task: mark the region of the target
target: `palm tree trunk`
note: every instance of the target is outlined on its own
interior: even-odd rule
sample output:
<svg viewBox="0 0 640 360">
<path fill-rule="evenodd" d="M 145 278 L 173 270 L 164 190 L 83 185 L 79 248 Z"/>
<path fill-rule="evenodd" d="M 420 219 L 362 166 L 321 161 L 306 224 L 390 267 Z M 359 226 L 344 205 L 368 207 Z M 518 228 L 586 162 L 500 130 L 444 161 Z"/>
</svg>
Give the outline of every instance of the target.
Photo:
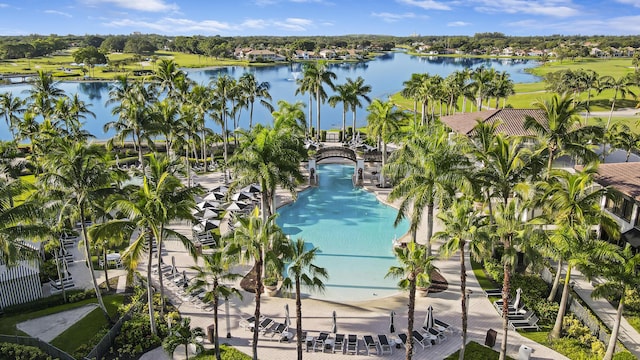
<svg viewBox="0 0 640 360">
<path fill-rule="evenodd" d="M 464 114 L 466 109 L 466 100 L 467 100 L 466 96 L 463 95 L 462 106 L 462 114 Z"/>
<path fill-rule="evenodd" d="M 608 131 L 612 117 L 613 112 L 614 110 L 617 94 L 617 89 L 616 91 L 614 94 L 614 95 L 610 112 L 605 129 L 605 131 Z"/>
<path fill-rule="evenodd" d="M 253 356 L 253 360 L 258 360 L 258 356 L 257 351 L 259 331 L 260 315 L 260 311 L 262 288 L 262 266 L 263 261 L 262 252 L 261 252 L 258 259 L 255 263 L 256 278 L 255 299 L 255 309 L 254 316 L 255 320 L 254 323 L 252 349 Z"/>
<path fill-rule="evenodd" d="M 150 327 L 152 335 L 157 335 L 157 333 L 154 315 L 153 298 L 153 291 L 151 275 L 152 267 L 153 250 L 152 247 L 152 238 L 150 235 L 148 238 L 148 247 L 149 249 L 147 267 L 147 286 L 148 304 L 148 308 L 150 319 Z"/>
<path fill-rule="evenodd" d="M 134 145 L 137 141 L 138 151 L 138 158 L 141 170 L 142 169 L 144 169 L 143 160 L 142 144 L 141 143 L 140 134 L 136 132 L 134 140 Z"/>
<path fill-rule="evenodd" d="M 218 316 L 218 307 L 219 299 L 217 295 L 218 294 L 214 294 L 213 299 L 214 322 L 214 332 L 213 337 L 214 341 L 214 345 L 216 360 L 221 360 L 221 357 L 219 345 Z M 213 288 L 215 292 L 215 290 L 218 286 L 217 280 L 214 280 Z"/>
<path fill-rule="evenodd" d="M 464 249 L 465 243 L 461 241 L 460 250 L 460 273 L 461 285 L 460 289 L 461 295 L 462 326 L 462 344 L 460 350 L 459 356 L 459 360 L 464 360 L 464 355 L 465 351 L 467 334 L 468 318 L 467 302 L 466 289 L 466 278 L 465 255 Z"/>
<path fill-rule="evenodd" d="M 552 287 L 552 288 L 549 295 L 547 299 L 547 301 L 552 301 L 555 299 L 558 287 L 562 269 L 563 263 L 562 257 L 561 256 L 558 260 L 557 270 Z"/>
<path fill-rule="evenodd" d="M 567 302 L 569 291 L 569 286 L 572 268 L 570 264 L 567 264 L 567 273 L 566 273 L 562 296 L 558 313 L 554 326 L 552 330 L 549 334 L 549 338 L 554 339 L 560 339 L 563 318 L 566 311 L 567 306 Z"/>
<path fill-rule="evenodd" d="M 107 292 L 111 291 L 111 289 L 109 284 L 108 269 L 108 265 L 106 259 L 107 252 L 106 248 L 103 248 L 104 270 L 105 280 L 105 281 Z"/>
<path fill-rule="evenodd" d="M 226 119 L 224 118 L 224 114 L 222 114 L 223 116 L 222 126 L 223 136 L 223 150 L 224 170 L 224 179 L 225 183 L 228 183 L 227 169 L 228 153 L 226 132 Z"/>
<path fill-rule="evenodd" d="M 611 360 L 614 354 L 617 342 L 622 313 L 623 313 L 625 297 L 626 290 L 625 288 L 620 299 L 611 335 L 606 352 L 602 360 Z"/>
<path fill-rule="evenodd" d="M 55 256 L 56 268 L 58 276 L 58 278 L 61 282 L 62 285 L 62 278 L 59 263 L 59 255 L 58 251 L 54 250 Z M 68 303 L 67 302 L 66 290 L 64 286 L 62 286 L 62 291 L 64 302 L 64 303 Z M 65 272 L 65 276 L 66 278 L 66 274 Z"/>
<path fill-rule="evenodd" d="M 254 105 L 253 100 L 250 104 L 250 117 L 249 128 L 252 129 L 252 123 L 253 111 Z"/>
<path fill-rule="evenodd" d="M 161 302 L 160 313 L 161 317 L 164 317 L 165 300 L 164 293 L 163 275 L 160 267 L 163 242 L 162 236 L 164 229 L 164 225 L 161 225 L 160 230 L 160 235 L 158 240 L 157 238 L 157 243 L 158 265 L 158 273 L 160 289 Z"/>
<path fill-rule="evenodd" d="M 417 127 L 417 100 L 414 100 L 414 108 L 413 106 L 414 114 L 414 127 Z M 354 130 L 355 132 L 355 129 Z"/>
<path fill-rule="evenodd" d="M 509 297 L 511 285 L 510 283 L 511 279 L 511 265 L 508 261 L 504 261 L 503 268 L 504 275 L 503 278 L 502 301 L 503 301 L 502 313 L 503 321 L 503 336 L 501 344 L 501 348 L 499 358 L 499 360 L 506 360 L 506 355 L 508 340 L 508 313 Z M 511 238 L 506 234 L 503 240 L 505 253 L 510 249 L 511 245 Z"/>
<path fill-rule="evenodd" d="M 311 130 L 313 127 L 312 107 L 313 103 L 312 102 L 312 94 L 313 93 L 309 92 L 309 132 L 310 132 L 309 135 L 311 138 Z"/>
<path fill-rule="evenodd" d="M 297 348 L 297 360 L 302 360 L 303 356 L 302 349 L 302 311 L 301 298 L 300 277 L 296 276 L 295 282 L 296 300 L 296 326 Z"/>
<path fill-rule="evenodd" d="M 427 206 L 427 215 L 426 236 L 427 252 L 427 256 L 431 256 L 432 254 L 432 249 L 431 240 L 433 233 L 434 211 L 434 204 L 430 202 Z"/>
<path fill-rule="evenodd" d="M 406 354 L 406 360 L 411 360 L 413 352 L 413 334 L 412 334 L 414 327 L 415 308 L 416 290 L 416 286 L 415 273 L 410 278 L 409 292 L 408 315 L 407 335 Z"/>
<path fill-rule="evenodd" d="M 99 306 L 108 322 L 111 323 L 111 319 L 107 311 L 103 301 L 101 292 L 98 285 L 95 273 L 91 259 L 90 244 L 85 224 L 85 215 L 84 206 L 80 206 L 81 229 L 83 236 L 83 243 L 85 251 L 85 256 L 90 272 L 94 289 Z"/>
<path fill-rule="evenodd" d="M 355 106 L 353 110 L 352 128 L 352 137 L 355 136 L 356 130 L 356 113 Z"/>
<path fill-rule="evenodd" d="M 342 139 L 338 139 L 342 142 L 346 141 L 345 140 L 346 132 L 346 114 L 347 112 L 346 105 L 343 111 L 342 131 Z"/>
<path fill-rule="evenodd" d="M 316 130 L 317 140 L 321 140 L 320 133 L 320 113 L 321 103 L 319 87 L 316 93 L 316 108 L 317 128 Z"/>
</svg>

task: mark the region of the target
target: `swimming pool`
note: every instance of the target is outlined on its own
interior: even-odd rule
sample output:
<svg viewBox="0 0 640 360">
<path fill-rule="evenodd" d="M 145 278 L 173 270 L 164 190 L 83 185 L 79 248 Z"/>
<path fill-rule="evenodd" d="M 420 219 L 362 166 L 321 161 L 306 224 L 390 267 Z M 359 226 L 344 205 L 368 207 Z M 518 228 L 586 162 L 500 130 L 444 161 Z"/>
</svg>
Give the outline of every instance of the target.
<svg viewBox="0 0 640 360">
<path fill-rule="evenodd" d="M 354 169 L 354 165 L 334 164 L 322 164 L 318 166 L 319 186 L 300 193 L 296 202 L 280 208 L 277 223 L 292 239 L 303 238 L 311 247 L 319 247 L 319 253 L 314 263 L 327 269 L 329 277 L 325 282 L 325 292 L 308 294 L 314 298 L 341 301 L 358 301 L 393 295 L 398 292 L 397 279 L 385 278 L 389 268 L 398 264 L 392 252 L 392 244 L 394 237 L 400 237 L 408 231 L 408 223 L 404 221 L 396 227 L 392 226 L 398 210 L 378 202 L 375 195 L 360 188 L 354 188 L 351 179 Z"/>
</svg>

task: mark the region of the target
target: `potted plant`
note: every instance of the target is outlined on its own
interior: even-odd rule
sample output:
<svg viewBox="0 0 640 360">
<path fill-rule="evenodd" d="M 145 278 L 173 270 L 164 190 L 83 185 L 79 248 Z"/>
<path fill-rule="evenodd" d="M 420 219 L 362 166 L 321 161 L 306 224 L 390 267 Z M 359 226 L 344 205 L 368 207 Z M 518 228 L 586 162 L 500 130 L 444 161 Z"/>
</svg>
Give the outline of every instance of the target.
<svg viewBox="0 0 640 360">
<path fill-rule="evenodd" d="M 265 294 L 268 296 L 275 296 L 278 292 L 278 278 L 274 276 L 270 276 L 265 278 L 264 277 L 263 284 L 265 288 Z"/>
</svg>

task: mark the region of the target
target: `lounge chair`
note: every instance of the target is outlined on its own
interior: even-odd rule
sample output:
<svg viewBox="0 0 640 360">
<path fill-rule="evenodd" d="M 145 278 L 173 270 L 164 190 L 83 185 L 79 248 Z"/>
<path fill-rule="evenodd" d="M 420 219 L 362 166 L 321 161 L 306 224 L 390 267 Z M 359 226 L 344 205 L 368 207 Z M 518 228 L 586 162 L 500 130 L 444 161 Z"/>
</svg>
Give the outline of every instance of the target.
<svg viewBox="0 0 640 360">
<path fill-rule="evenodd" d="M 511 321 L 528 321 L 531 317 L 535 315 L 534 311 L 530 310 L 527 311 L 523 313 L 509 314 L 507 318 Z"/>
<path fill-rule="evenodd" d="M 438 329 L 438 330 L 451 333 L 452 331 L 453 333 L 453 326 L 452 328 L 449 324 L 437 319 L 434 319 L 434 324 Z"/>
<path fill-rule="evenodd" d="M 439 344 L 442 341 L 446 339 L 444 332 L 434 328 L 421 327 L 423 332 L 422 335 L 428 338 L 429 338 L 429 340 Z"/>
<path fill-rule="evenodd" d="M 367 351 L 367 355 L 370 355 L 372 349 L 376 351 L 376 353 L 378 353 L 378 349 L 374 340 L 373 336 L 369 335 L 364 335 L 363 338 L 365 345 L 365 347 Z"/>
<path fill-rule="evenodd" d="M 335 353 L 336 349 L 343 353 L 344 353 L 345 341 L 345 335 L 343 334 L 336 334 L 332 349 L 333 353 Z"/>
<path fill-rule="evenodd" d="M 529 320 L 525 321 L 509 321 L 509 326 L 514 330 L 534 330 L 539 331 L 539 328 L 537 324 L 539 320 L 539 318 L 535 315 L 533 315 Z"/>
<path fill-rule="evenodd" d="M 502 296 L 502 289 L 487 289 L 489 290 L 484 290 L 484 292 L 487 297 L 491 296 L 500 297 Z"/>
<path fill-rule="evenodd" d="M 272 326 L 274 322 L 271 318 L 265 318 L 267 317 L 263 318 L 262 318 L 258 325 L 258 329 L 263 332 Z M 248 327 L 248 330 L 252 331 L 254 330 L 255 322 L 254 323 L 250 323 Z"/>
<path fill-rule="evenodd" d="M 347 340 L 347 344 L 346 353 L 348 354 L 352 354 L 357 355 L 358 353 L 358 344 L 357 335 L 349 334 Z"/>
<path fill-rule="evenodd" d="M 406 347 L 406 346 L 408 339 L 407 334 L 403 333 L 400 333 L 397 335 L 400 340 L 402 343 L 402 345 Z"/>
<path fill-rule="evenodd" d="M 413 338 L 414 342 L 418 344 L 424 349 L 432 346 L 431 341 L 431 339 L 424 336 L 414 329 L 412 333 L 413 334 Z"/>
<path fill-rule="evenodd" d="M 273 340 L 279 339 L 278 340 L 282 339 L 282 335 L 285 330 L 287 329 L 287 325 L 286 325 L 282 323 L 275 323 L 271 328 L 267 330 L 262 334 L 267 335 Z"/>
<path fill-rule="evenodd" d="M 325 332 L 320 332 L 319 336 L 314 340 L 313 350 L 314 352 L 318 350 L 323 351 L 324 349 L 325 343 L 329 336 L 329 333 Z"/>
<path fill-rule="evenodd" d="M 388 354 L 392 354 L 392 348 L 386 335 L 382 334 L 380 334 L 376 337 L 378 337 L 378 343 L 380 351 L 380 355 Z"/>
</svg>

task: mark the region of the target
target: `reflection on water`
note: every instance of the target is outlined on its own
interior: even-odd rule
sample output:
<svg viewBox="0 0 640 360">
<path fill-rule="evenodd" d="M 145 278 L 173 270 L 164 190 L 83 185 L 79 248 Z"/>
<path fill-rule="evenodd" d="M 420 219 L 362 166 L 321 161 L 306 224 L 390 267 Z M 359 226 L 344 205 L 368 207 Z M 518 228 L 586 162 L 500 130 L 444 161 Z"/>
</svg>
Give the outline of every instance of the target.
<svg viewBox="0 0 640 360">
<path fill-rule="evenodd" d="M 328 66 L 337 76 L 334 84 L 343 84 L 347 77 L 354 79 L 361 75 L 372 89 L 369 97 L 383 99 L 394 93 L 401 91 L 403 82 L 410 79 L 412 73 L 427 73 L 444 77 L 456 70 L 467 67 L 490 66 L 499 71 L 508 71 L 515 83 L 539 81 L 535 76 L 525 73 L 524 69 L 535 66 L 535 62 L 527 60 L 519 61 L 461 58 L 422 57 L 410 56 L 403 52 L 386 53 L 372 61 L 364 62 L 332 63 Z M 247 72 L 253 73 L 259 82 L 269 82 L 273 105 L 280 100 L 308 104 L 309 93 L 294 95 L 298 86 L 295 79 L 302 77 L 302 63 L 292 63 L 280 65 L 251 67 L 230 66 L 202 69 L 185 69 L 191 79 L 199 84 L 208 85 L 211 80 L 225 74 L 237 79 Z M 91 105 L 90 110 L 96 114 L 96 118 L 86 122 L 85 129 L 95 135 L 97 139 L 105 139 L 113 136 L 114 132 L 106 133 L 102 130 L 104 123 L 115 120 L 116 116 L 111 113 L 112 106 L 105 106 L 108 99 L 109 82 L 60 82 L 60 86 L 69 96 L 78 93 L 81 100 Z M 342 122 L 342 106 L 331 107 L 328 103 L 323 103 L 321 110 L 321 127 L 326 130 Z M 253 122 L 265 124 L 272 122 L 272 117 L 266 108 L 256 103 L 253 118 Z M 30 88 L 27 84 L 18 85 L 0 86 L 0 92 L 9 91 L 20 97 L 25 98 L 24 91 Z M 6 140 L 11 137 L 5 122 L 0 120 L 0 140 Z M 247 128 L 249 120 L 249 111 L 242 111 L 238 126 Z M 366 126 L 366 111 L 359 109 L 356 126 Z M 210 120 L 206 124 L 218 133 L 221 127 Z M 334 95 L 329 88 L 325 87 L 328 96 Z"/>
</svg>

